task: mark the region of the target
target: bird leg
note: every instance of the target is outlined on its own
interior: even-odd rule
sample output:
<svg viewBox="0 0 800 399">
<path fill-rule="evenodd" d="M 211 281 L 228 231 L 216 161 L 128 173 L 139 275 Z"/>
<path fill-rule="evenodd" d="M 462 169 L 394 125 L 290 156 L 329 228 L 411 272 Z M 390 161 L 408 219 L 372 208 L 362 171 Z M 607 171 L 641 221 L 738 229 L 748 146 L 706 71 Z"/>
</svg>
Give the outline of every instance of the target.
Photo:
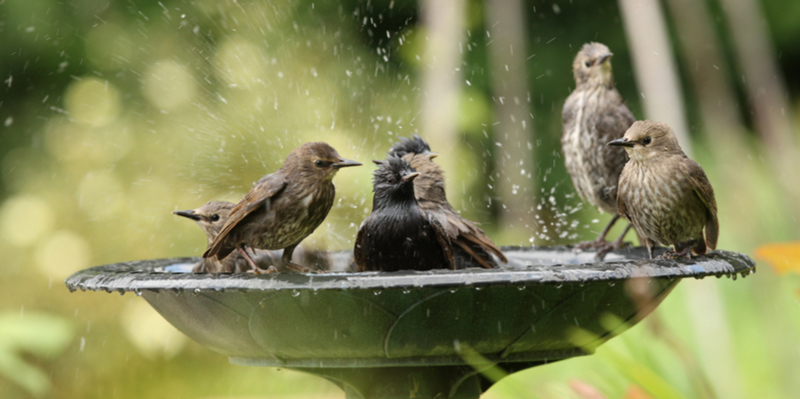
<svg viewBox="0 0 800 399">
<path fill-rule="evenodd" d="M 691 259 L 691 252 L 693 245 L 695 241 L 691 239 L 684 248 L 681 244 L 674 244 L 674 251 L 668 251 L 658 258 L 665 259 L 673 259 L 684 258 Z"/>
<path fill-rule="evenodd" d="M 315 271 L 309 268 L 292 262 L 292 256 L 297 244 L 290 246 L 285 248 L 282 256 L 282 262 L 285 266 L 294 270 L 301 273 L 312 273 Z"/>
<path fill-rule="evenodd" d="M 619 249 L 630 245 L 630 242 L 623 242 L 624 238 L 633 225 L 629 223 L 628 224 L 620 236 L 614 241 L 598 249 L 596 256 L 597 259 L 602 261 L 604 258 L 610 251 Z"/>
<path fill-rule="evenodd" d="M 600 234 L 598 238 L 592 241 L 587 241 L 581 242 L 575 245 L 575 249 L 596 249 L 605 247 L 609 244 L 605 238 L 610 230 L 618 219 L 620 218 L 620 214 L 615 214 L 612 218 L 607 226 L 603 230 Z"/>
<path fill-rule="evenodd" d="M 273 266 L 269 266 L 267 269 L 263 269 L 256 264 L 243 246 L 241 246 L 236 248 L 240 253 L 246 259 L 253 269 L 252 269 L 255 274 L 270 274 L 278 272 L 277 268 Z"/>
</svg>

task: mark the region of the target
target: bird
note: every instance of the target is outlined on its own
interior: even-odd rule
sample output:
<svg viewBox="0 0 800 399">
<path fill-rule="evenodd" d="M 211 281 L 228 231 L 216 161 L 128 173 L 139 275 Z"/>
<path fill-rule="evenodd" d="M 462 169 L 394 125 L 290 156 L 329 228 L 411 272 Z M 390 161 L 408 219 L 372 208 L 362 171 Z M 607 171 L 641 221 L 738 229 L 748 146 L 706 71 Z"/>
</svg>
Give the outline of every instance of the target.
<svg viewBox="0 0 800 399">
<path fill-rule="evenodd" d="M 234 208 L 235 204 L 225 201 L 210 201 L 197 209 L 178 211 L 172 211 L 173 214 L 193 220 L 202 228 L 206 235 L 209 244 L 213 241 L 227 220 L 230 210 Z M 192 271 L 196 273 L 238 273 L 249 272 L 254 270 L 246 259 L 239 252 L 235 252 L 221 260 L 214 258 L 204 258 L 196 264 Z M 277 271 L 276 265 L 280 265 L 280 255 L 268 250 L 254 250 L 252 258 L 262 268 L 272 271 Z"/>
<path fill-rule="evenodd" d="M 323 142 L 311 142 L 303 144 L 290 152 L 283 164 L 278 170 L 261 178 L 230 212 L 228 219 L 218 234 L 203 254 L 203 258 L 215 257 L 222 260 L 236 249 L 246 259 L 257 272 L 263 273 L 268 271 L 259 267 L 250 257 L 244 247 L 267 250 L 284 249 L 281 261 L 285 266 L 300 272 L 307 272 L 311 269 L 292 263 L 292 257 L 295 247 L 321 224 L 332 207 L 335 195 L 335 189 L 332 179 L 340 168 L 360 166 L 359 162 L 341 157 L 333 147 Z"/>
<path fill-rule="evenodd" d="M 620 176 L 618 195 L 618 209 L 620 214 L 625 216 L 645 242 L 649 257 L 653 260 L 653 246 L 657 244 L 672 245 L 673 250 L 661 256 L 665 258 L 691 257 L 691 253 L 700 255 L 716 248 L 719 232 L 716 202 L 713 189 L 702 167 L 683 152 L 673 131 L 667 124 L 653 121 L 636 121 L 622 138 L 611 141 L 607 145 L 623 147 L 630 157 Z"/>
<path fill-rule="evenodd" d="M 609 223 L 595 240 L 583 242 L 576 245 L 577 249 L 597 248 L 597 257 L 601 259 L 610 251 L 624 246 L 623 240 L 631 226 L 629 224 L 619 238 L 611 243 L 606 241 L 607 234 L 620 217 L 617 211 L 617 185 L 620 174 L 627 159 L 625 151 L 620 148 L 605 146 L 608 141 L 622 137 L 626 131 L 636 120 L 615 88 L 610 60 L 613 55 L 607 46 L 600 43 L 592 42 L 583 45 L 573 61 L 573 71 L 576 87 L 566 100 L 562 112 L 562 147 L 566 167 L 578 195 L 601 212 L 610 212 L 613 216 Z"/>
<path fill-rule="evenodd" d="M 374 161 L 378 166 L 373 175 L 373 208 L 371 213 L 360 225 L 354 248 L 355 263 L 360 271 L 382 271 L 448 269 L 456 269 L 451 244 L 444 229 L 437 219 L 429 216 L 421 210 L 414 195 L 414 179 L 421 175 L 405 159 L 390 155 L 386 161 Z"/>
<path fill-rule="evenodd" d="M 447 200 L 445 188 L 444 172 L 440 166 L 432 161 L 439 153 L 432 152 L 428 143 L 417 134 L 410 138 L 402 138 L 390 147 L 389 154 L 404 158 L 420 175 L 414 179 L 414 192 L 419 208 L 429 216 L 436 219 L 443 227 L 451 243 L 458 268 L 472 267 L 475 263 L 484 268 L 493 268 L 497 265 L 491 254 L 495 255 L 504 263 L 508 262 L 504 254 L 476 224 L 464 218 L 454 210 Z"/>
</svg>

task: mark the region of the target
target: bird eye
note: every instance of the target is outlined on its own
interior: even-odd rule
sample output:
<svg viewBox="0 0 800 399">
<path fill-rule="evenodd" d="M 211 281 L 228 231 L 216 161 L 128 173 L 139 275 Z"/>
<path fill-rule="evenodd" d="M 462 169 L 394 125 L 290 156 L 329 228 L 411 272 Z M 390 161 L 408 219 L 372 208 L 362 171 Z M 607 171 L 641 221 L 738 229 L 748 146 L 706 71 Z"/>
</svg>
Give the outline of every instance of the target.
<svg viewBox="0 0 800 399">
<path fill-rule="evenodd" d="M 213 214 L 210 218 L 211 221 L 214 222 L 218 221 L 220 218 L 221 217 L 217 214 Z"/>
<path fill-rule="evenodd" d="M 319 167 L 323 167 L 325 164 L 325 162 L 321 160 L 316 160 L 315 163 L 316 166 Z"/>
<path fill-rule="evenodd" d="M 646 136 L 642 141 L 643 145 L 645 145 L 645 146 L 651 143 L 652 140 L 650 136 Z"/>
<path fill-rule="evenodd" d="M 585 65 L 588 69 L 589 66 L 590 68 L 592 64 L 591 61 L 587 60 L 586 62 L 585 60 Z"/>
</svg>

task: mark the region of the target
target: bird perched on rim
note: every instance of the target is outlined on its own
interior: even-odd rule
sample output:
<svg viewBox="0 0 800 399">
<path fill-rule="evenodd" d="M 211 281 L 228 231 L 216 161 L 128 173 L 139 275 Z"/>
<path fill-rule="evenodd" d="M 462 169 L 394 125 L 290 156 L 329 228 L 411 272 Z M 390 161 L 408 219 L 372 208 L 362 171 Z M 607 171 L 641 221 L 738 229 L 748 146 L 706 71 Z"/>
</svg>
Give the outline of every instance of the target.
<svg viewBox="0 0 800 399">
<path fill-rule="evenodd" d="M 237 249 L 257 272 L 265 272 L 250 257 L 244 247 L 264 249 L 283 249 L 282 262 L 286 266 L 299 271 L 309 271 L 305 267 L 292 263 L 292 255 L 296 246 L 322 223 L 332 206 L 335 194 L 335 189 L 332 180 L 339 168 L 362 165 L 361 163 L 342 158 L 334 148 L 323 142 L 303 143 L 289 154 L 280 169 L 261 178 L 230 212 L 228 220 L 203 255 L 205 259 L 214 256 L 221 260 Z"/>
<path fill-rule="evenodd" d="M 374 161 L 378 166 L 373 178 L 373 188 L 374 192 L 372 213 L 362 222 L 357 235 L 354 250 L 354 259 L 360 271 L 428 270 L 439 268 L 456 269 L 450 242 L 443 228 L 436 218 L 431 217 L 421 210 L 414 195 L 414 179 L 421 175 L 404 159 L 390 155 L 386 161 Z"/>
<path fill-rule="evenodd" d="M 648 121 L 637 121 L 628 129 L 623 138 L 611 141 L 609 145 L 624 148 L 630 157 L 620 176 L 618 195 L 618 209 L 631 223 L 640 237 L 644 238 L 651 260 L 653 246 L 659 243 L 673 246 L 674 250 L 663 257 L 691 256 L 690 251 L 696 254 L 706 254 L 707 248 L 716 249 L 719 231 L 716 202 L 713 189 L 700 165 L 691 159 L 683 152 L 673 131 L 664 123 Z"/>
<path fill-rule="evenodd" d="M 235 204 L 224 201 L 211 201 L 196 209 L 181 211 L 173 211 L 172 213 L 195 221 L 204 231 L 210 245 L 219 233 L 228 218 L 229 212 L 234 208 Z M 239 252 L 235 252 L 221 260 L 212 257 L 203 259 L 191 270 L 196 273 L 240 273 L 254 270 L 245 258 Z M 261 250 L 254 250 L 253 260 L 263 268 L 275 268 L 274 264 L 279 264 L 278 259 L 271 251 Z"/>
<path fill-rule="evenodd" d="M 491 254 L 497 256 L 503 263 L 507 263 L 507 259 L 502 252 L 480 228 L 457 213 L 447 201 L 443 169 L 431 160 L 438 156 L 420 136 L 414 134 L 413 138 L 402 138 L 390 148 L 389 155 L 403 157 L 420 175 L 414 179 L 414 192 L 419 208 L 429 216 L 436 219 L 443 227 L 450 241 L 453 245 L 453 251 L 458 269 L 472 266 L 476 263 L 485 268 L 496 268 L 496 263 Z"/>
<path fill-rule="evenodd" d="M 613 55 L 605 45 L 593 42 L 585 44 L 574 59 L 573 70 L 576 87 L 565 102 L 562 112 L 562 136 L 561 141 L 565 159 L 565 164 L 577 192 L 582 199 L 604 212 L 608 212 L 614 215 L 596 240 L 579 243 L 576 248 L 596 248 L 598 257 L 602 259 L 609 251 L 623 246 L 623 238 L 630 228 L 630 224 L 618 239 L 611 243 L 606 241 L 606 236 L 619 217 L 616 206 L 617 185 L 620 174 L 627 158 L 622 148 L 605 146 L 609 141 L 620 138 L 636 119 L 632 114 L 615 88 L 610 59 Z"/>
</svg>

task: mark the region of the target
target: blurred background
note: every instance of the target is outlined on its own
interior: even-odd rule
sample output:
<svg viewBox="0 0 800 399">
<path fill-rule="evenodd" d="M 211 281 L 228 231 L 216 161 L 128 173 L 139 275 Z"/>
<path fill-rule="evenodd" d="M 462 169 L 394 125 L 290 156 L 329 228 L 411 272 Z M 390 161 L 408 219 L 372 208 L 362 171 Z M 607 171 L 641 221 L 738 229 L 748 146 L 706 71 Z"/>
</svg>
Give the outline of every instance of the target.
<svg viewBox="0 0 800 399">
<path fill-rule="evenodd" d="M 343 392 L 325 380 L 293 371 L 239 366 L 185 338 L 135 295 L 67 292 L 62 280 L 79 269 L 127 260 L 199 255 L 207 244 L 199 227 L 170 213 L 174 210 L 196 208 L 211 199 L 238 201 L 257 179 L 279 167 L 290 150 L 306 141 L 323 140 L 366 166 L 341 171 L 336 178 L 337 200 L 327 220 L 303 245 L 328 250 L 351 250 L 358 225 L 371 210 L 371 159 L 381 158 L 396 139 L 418 133 L 429 140 L 447 174 L 448 197 L 454 206 L 502 245 L 554 245 L 594 238 L 610 218 L 581 203 L 565 171 L 560 149 L 561 107 L 574 85 L 570 63 L 582 44 L 596 40 L 611 47 L 616 85 L 637 118 L 668 122 L 679 135 L 684 149 L 704 167 L 716 191 L 721 227 L 719 248 L 747 253 L 759 261 L 758 273 L 744 280 L 683 281 L 651 317 L 590 355 L 518 373 L 493 386 L 485 398 L 793 398 L 800 394 L 800 246 L 790 243 L 800 237 L 800 159 L 798 155 L 800 86 L 800 3 L 777 0 L 645 0 L 501 1 L 455 0 L 229 1 L 7 0 L 0 2 L 0 296 L 0 398 L 343 398 Z"/>
</svg>

